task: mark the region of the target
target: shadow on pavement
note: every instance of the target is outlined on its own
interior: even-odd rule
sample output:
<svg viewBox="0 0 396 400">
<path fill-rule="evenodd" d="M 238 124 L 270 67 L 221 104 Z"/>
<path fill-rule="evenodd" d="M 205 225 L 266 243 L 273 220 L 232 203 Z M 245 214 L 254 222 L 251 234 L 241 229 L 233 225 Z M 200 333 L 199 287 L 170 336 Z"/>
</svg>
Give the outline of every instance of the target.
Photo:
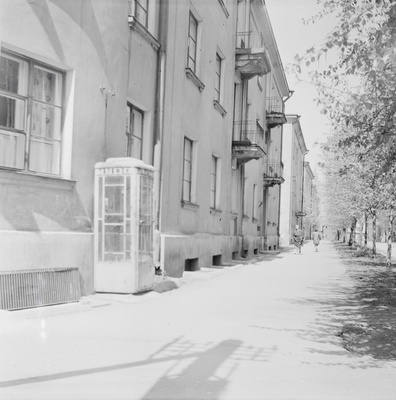
<svg viewBox="0 0 396 400">
<path fill-rule="evenodd" d="M 378 368 L 388 365 L 384 360 L 392 357 L 377 357 L 368 349 L 370 328 L 374 319 L 379 317 L 381 313 L 389 315 L 393 313 L 396 314 L 396 310 L 382 310 L 378 307 L 375 309 L 365 301 L 357 290 L 356 283 L 351 280 L 347 272 L 340 275 L 335 275 L 328 279 L 331 274 L 331 268 L 328 275 L 323 276 L 327 279 L 307 287 L 308 296 L 284 300 L 303 306 L 308 305 L 315 310 L 316 316 L 315 320 L 302 329 L 290 329 L 296 336 L 305 341 L 313 343 L 307 348 L 309 352 L 335 356 L 340 356 L 340 361 L 335 360 L 325 365 L 340 365 L 355 369 Z M 334 260 L 334 262 L 340 263 L 341 259 L 339 254 L 335 250 L 334 243 L 327 243 L 326 248 L 326 262 Z M 358 342 L 361 348 L 350 348 L 345 340 L 347 335 Z M 372 359 L 361 357 L 365 355 L 373 356 Z"/>
<path fill-rule="evenodd" d="M 227 385 L 234 370 L 238 367 L 238 363 L 245 361 L 268 362 L 270 355 L 277 349 L 273 348 L 259 348 L 251 346 L 244 346 L 240 340 L 226 340 L 213 345 L 203 346 L 199 355 L 195 354 L 192 361 L 191 356 L 187 363 L 183 362 L 190 349 L 196 346 L 188 340 L 179 339 L 161 349 L 154 357 L 174 358 L 177 362 L 165 373 L 145 395 L 141 400 L 155 399 L 159 398 L 164 399 L 218 399 Z"/>
<path fill-rule="evenodd" d="M 154 364 L 174 362 L 168 370 L 151 388 L 141 399 L 143 400 L 159 398 L 166 399 L 218 399 L 221 393 L 227 385 L 232 374 L 241 362 L 268 362 L 272 354 L 276 351 L 276 347 L 257 347 L 244 345 L 242 341 L 230 339 L 215 343 L 198 344 L 186 339 L 179 337 L 166 344 L 145 360 L 131 362 L 92 368 L 68 371 L 0 382 L 0 388 L 13 387 L 28 384 L 32 384 L 108 372 L 145 366 Z"/>
</svg>

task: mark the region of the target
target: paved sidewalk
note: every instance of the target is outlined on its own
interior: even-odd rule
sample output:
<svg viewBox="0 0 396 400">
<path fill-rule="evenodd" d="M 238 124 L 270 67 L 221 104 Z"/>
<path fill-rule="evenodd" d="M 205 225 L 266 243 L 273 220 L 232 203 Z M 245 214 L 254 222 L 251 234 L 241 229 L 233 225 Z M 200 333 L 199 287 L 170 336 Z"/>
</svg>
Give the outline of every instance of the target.
<svg viewBox="0 0 396 400">
<path fill-rule="evenodd" d="M 0 314 L 0 399 L 75 400 L 205 399 L 314 400 L 326 399 L 343 400 L 396 400 L 396 362 L 374 360 L 370 357 L 354 355 L 345 350 L 337 334 L 345 322 L 354 322 L 363 306 L 354 297 L 353 286 L 331 244 L 322 241 L 317 254 L 310 243 L 304 246 L 302 255 L 294 255 L 290 249 L 276 255 L 266 255 L 266 259 L 257 263 L 188 273 L 179 281 L 180 288 L 161 294 L 152 292 L 142 296 L 90 296 L 81 304 L 51 307 L 46 309 Z"/>
</svg>

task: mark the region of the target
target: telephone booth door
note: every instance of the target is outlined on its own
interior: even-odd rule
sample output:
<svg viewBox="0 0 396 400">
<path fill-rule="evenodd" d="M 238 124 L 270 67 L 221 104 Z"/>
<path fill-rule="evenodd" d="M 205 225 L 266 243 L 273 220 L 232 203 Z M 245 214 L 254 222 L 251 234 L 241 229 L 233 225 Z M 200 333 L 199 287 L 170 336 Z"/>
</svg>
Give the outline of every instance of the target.
<svg viewBox="0 0 396 400">
<path fill-rule="evenodd" d="M 135 293 L 150 289 L 154 279 L 153 252 L 153 168 L 144 164 L 138 160 L 127 158 L 125 159 L 110 159 L 103 163 L 98 163 L 95 168 L 95 291 L 100 292 L 125 293 Z"/>
</svg>

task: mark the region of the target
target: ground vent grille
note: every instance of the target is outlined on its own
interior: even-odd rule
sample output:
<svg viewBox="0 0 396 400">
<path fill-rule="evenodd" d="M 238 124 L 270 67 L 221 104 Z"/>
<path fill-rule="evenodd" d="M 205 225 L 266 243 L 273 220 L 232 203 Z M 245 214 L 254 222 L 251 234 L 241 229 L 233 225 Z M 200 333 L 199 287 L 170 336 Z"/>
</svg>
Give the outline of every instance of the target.
<svg viewBox="0 0 396 400">
<path fill-rule="evenodd" d="M 80 281 L 78 268 L 53 268 L 49 269 L 40 269 L 9 271 L 0 271 L 0 309 L 9 310 L 13 310 L 51 305 L 78 301 L 81 297 Z"/>
</svg>

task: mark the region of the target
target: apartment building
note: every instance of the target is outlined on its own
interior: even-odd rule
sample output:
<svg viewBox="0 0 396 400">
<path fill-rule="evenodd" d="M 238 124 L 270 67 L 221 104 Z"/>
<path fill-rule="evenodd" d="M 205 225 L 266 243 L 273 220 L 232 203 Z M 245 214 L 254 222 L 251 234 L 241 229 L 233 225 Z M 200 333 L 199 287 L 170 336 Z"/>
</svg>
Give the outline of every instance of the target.
<svg viewBox="0 0 396 400">
<path fill-rule="evenodd" d="M 169 7 L 167 41 L 167 56 L 165 85 L 162 172 L 160 225 L 161 239 L 161 264 L 167 275 L 181 276 L 184 270 L 191 270 L 218 265 L 240 257 L 249 257 L 266 248 L 277 248 L 279 239 L 279 198 L 281 182 L 282 124 L 286 122 L 283 101 L 290 93 L 264 2 L 239 1 L 235 3 L 218 0 L 210 6 L 204 0 L 197 0 Z"/>
<path fill-rule="evenodd" d="M 295 226 L 298 225 L 302 228 L 305 214 L 304 209 L 304 172 L 306 167 L 305 160 L 305 156 L 308 151 L 304 138 L 300 122 L 300 116 L 296 115 L 286 115 L 287 122 L 284 126 L 283 157 L 284 169 L 284 177 L 285 181 L 282 190 L 280 212 L 280 237 L 281 245 L 289 245 L 291 242 L 291 234 Z"/>
<path fill-rule="evenodd" d="M 48 269 L 59 269 L 60 275 L 74 275 L 82 284 L 82 293 L 93 293 L 93 173 L 95 163 L 109 157 L 125 155 L 125 108 L 127 93 L 129 47 L 128 36 L 128 3 L 117 1 L 107 2 L 59 1 L 28 2 L 19 0 L 6 0 L 1 3 L 0 22 L 1 51 L 0 106 L 0 243 L 0 269 L 19 278 L 22 271 L 31 271 L 31 275 L 21 288 L 24 297 L 33 299 L 37 290 L 36 286 Z M 15 292 L 15 284 L 10 281 L 10 290 Z M 27 301 L 25 307 L 35 303 Z"/>
<path fill-rule="evenodd" d="M 303 228 L 306 238 L 309 239 L 312 237 L 312 234 L 315 227 L 319 229 L 318 222 L 318 206 L 315 202 L 314 183 L 314 179 L 315 177 L 309 162 L 305 161 L 304 164 L 304 178 L 303 201 L 303 212 L 305 215 L 303 218 Z"/>
<path fill-rule="evenodd" d="M 139 225 L 136 235 L 139 251 L 154 252 L 154 263 L 170 276 L 181 276 L 184 271 L 217 265 L 279 247 L 279 215 L 281 186 L 284 181 L 282 160 L 283 146 L 284 102 L 290 93 L 264 2 L 217 0 L 210 5 L 204 0 L 184 2 L 133 0 L 113 0 L 104 2 L 4 0 L 1 5 L 0 126 L 0 275 L 8 293 L 18 292 L 17 307 L 43 305 L 42 284 L 52 272 L 65 287 L 75 286 L 73 298 L 94 292 L 97 262 L 106 262 L 111 276 L 119 263 L 130 263 L 131 219 L 125 204 L 136 198 L 145 200 L 122 174 L 133 166 L 153 172 L 154 179 L 144 190 L 149 193 L 147 215 L 137 220 Z M 105 169 L 107 160 L 125 166 Z M 66 301 L 58 298 L 46 300 L 45 304 Z M 107 183 L 101 172 L 114 174 Z"/>
<path fill-rule="evenodd" d="M 126 221 L 98 223 L 94 222 L 94 165 L 113 157 L 132 157 L 154 165 L 154 154 L 159 44 L 158 39 L 158 10 L 152 1 L 146 10 L 142 2 L 114 1 L 98 2 L 72 1 L 68 2 L 44 1 L 40 2 L 6 1 L 1 3 L 0 132 L 0 269 L 3 297 L 8 295 L 6 308 L 26 307 L 78 299 L 80 295 L 93 293 L 95 272 L 94 235 L 95 224 L 105 247 L 102 255 L 109 261 L 120 258 L 122 253 L 127 254 L 126 244 L 131 233 L 122 230 Z M 122 195 L 120 186 L 108 186 L 102 197 L 108 209 L 117 195 Z M 56 296 L 52 287 L 57 284 Z"/>
</svg>

